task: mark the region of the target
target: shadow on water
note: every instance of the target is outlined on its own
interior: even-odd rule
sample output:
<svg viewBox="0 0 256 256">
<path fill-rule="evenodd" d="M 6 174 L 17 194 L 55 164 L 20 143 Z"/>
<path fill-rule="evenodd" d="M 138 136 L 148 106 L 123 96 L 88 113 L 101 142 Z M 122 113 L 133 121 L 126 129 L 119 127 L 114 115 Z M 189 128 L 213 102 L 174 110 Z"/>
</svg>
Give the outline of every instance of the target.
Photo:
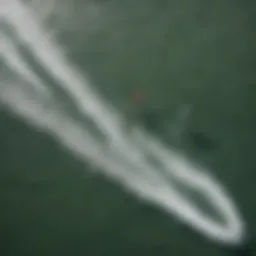
<svg viewBox="0 0 256 256">
<path fill-rule="evenodd" d="M 256 252 L 255 250 L 255 246 L 252 242 L 252 239 L 248 239 L 245 243 L 239 246 L 237 246 L 232 248 L 224 249 L 227 251 L 226 255 L 229 256 L 254 256 Z"/>
<path fill-rule="evenodd" d="M 190 132 L 189 134 L 189 138 L 191 142 L 191 144 L 195 147 L 200 151 L 207 152 L 214 152 L 217 150 L 218 146 L 216 142 L 212 139 L 205 135 L 205 134 L 197 132 Z"/>
</svg>

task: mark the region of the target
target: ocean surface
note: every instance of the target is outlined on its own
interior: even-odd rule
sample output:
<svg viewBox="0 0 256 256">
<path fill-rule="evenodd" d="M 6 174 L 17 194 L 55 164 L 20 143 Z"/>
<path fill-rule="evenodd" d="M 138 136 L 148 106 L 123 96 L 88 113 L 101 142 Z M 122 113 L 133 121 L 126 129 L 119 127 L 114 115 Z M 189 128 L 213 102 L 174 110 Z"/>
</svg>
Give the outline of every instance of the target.
<svg viewBox="0 0 256 256">
<path fill-rule="evenodd" d="M 166 149 L 170 148 L 203 168 L 221 183 L 234 204 L 244 228 L 245 236 L 255 248 L 256 208 L 255 192 L 256 166 L 256 7 L 255 1 L 223 0 L 117 0 L 51 0 L 0 0 L 0 255 L 7 256 L 85 255 L 94 256 L 143 256 L 192 255 L 205 256 L 233 255 L 233 249 L 244 243 L 243 239 L 231 243 L 210 238 L 198 230 L 197 224 L 181 220 L 163 207 L 162 197 L 155 193 L 165 192 L 161 184 L 167 188 L 169 177 L 162 179 L 158 171 L 149 172 L 152 166 L 159 166 L 152 161 L 157 152 L 143 162 L 133 156 L 140 148 L 153 138 L 158 138 Z M 138 128 L 149 135 L 137 146 L 133 131 Z M 185 195 L 202 207 L 201 196 L 184 190 Z M 134 104 L 134 98 L 137 91 L 145 96 L 140 103 Z M 116 120 L 116 109 L 121 117 L 121 126 Z M 168 197 L 171 206 L 173 197 Z"/>
</svg>

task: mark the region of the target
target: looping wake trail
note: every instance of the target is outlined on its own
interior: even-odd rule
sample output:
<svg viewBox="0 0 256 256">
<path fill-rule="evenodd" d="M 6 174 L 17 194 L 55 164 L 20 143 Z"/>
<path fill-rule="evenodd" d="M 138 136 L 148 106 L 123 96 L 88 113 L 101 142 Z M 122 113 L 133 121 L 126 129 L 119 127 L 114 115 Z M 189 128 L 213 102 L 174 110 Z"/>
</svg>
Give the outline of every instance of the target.
<svg viewBox="0 0 256 256">
<path fill-rule="evenodd" d="M 17 114 L 23 117 L 26 121 L 52 135 L 64 146 L 83 161 L 88 161 L 101 167 L 103 174 L 108 176 L 139 197 L 158 206 L 179 220 L 184 222 L 207 237 L 221 243 L 235 245 L 243 242 L 245 231 L 244 224 L 231 198 L 226 191 L 206 170 L 200 169 L 193 163 L 180 153 L 165 146 L 155 138 L 136 127 L 132 133 L 128 133 L 124 127 L 121 114 L 96 93 L 89 81 L 69 63 L 62 49 L 55 41 L 51 39 L 38 20 L 35 12 L 19 0 L 11 0 L 7 1 L 1 0 L 0 5 L 0 24 L 8 23 L 13 27 L 21 43 L 26 45 L 37 60 L 58 83 L 59 89 L 67 95 L 77 107 L 77 111 L 84 117 L 89 117 L 106 139 L 105 143 L 92 134 L 83 122 L 66 113 L 64 109 L 54 103 L 53 88 L 33 72 L 22 55 L 18 45 L 0 26 L 0 59 L 6 67 L 10 74 L 1 75 L 0 86 L 0 102 Z M 199 207 L 177 190 L 175 184 L 184 187 L 195 190 L 204 195 L 215 211 L 222 216 L 223 222 L 215 220 L 202 211 Z M 161 165 L 157 166 L 148 160 L 146 156 L 149 152 Z"/>
</svg>

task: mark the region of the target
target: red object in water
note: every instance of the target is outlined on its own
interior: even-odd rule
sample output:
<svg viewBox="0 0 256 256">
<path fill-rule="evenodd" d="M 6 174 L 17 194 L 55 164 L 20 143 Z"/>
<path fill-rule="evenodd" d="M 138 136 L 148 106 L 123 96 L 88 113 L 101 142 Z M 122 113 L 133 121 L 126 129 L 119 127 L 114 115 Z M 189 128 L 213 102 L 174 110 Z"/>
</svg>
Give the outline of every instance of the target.
<svg viewBox="0 0 256 256">
<path fill-rule="evenodd" d="M 145 93 L 141 91 L 136 91 L 134 94 L 133 98 L 133 102 L 136 104 L 141 103 L 145 98 Z"/>
</svg>

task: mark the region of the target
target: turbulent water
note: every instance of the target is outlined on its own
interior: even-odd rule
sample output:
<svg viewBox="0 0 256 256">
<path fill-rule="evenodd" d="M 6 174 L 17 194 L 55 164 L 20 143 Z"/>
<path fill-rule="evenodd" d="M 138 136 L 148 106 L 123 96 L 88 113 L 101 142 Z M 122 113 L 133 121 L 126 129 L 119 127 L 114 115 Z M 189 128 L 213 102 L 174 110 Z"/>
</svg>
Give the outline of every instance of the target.
<svg viewBox="0 0 256 256">
<path fill-rule="evenodd" d="M 100 167 L 102 174 L 122 185 L 127 191 L 167 212 L 172 217 L 188 225 L 198 232 L 218 243 L 235 245 L 243 243 L 246 234 L 245 223 L 235 202 L 236 200 L 207 169 L 202 167 L 199 163 L 144 130 L 140 126 L 130 123 L 127 128 L 127 119 L 121 106 L 117 109 L 117 102 L 111 101 L 109 92 L 105 89 L 96 88 L 97 81 L 90 78 L 90 68 L 87 75 L 72 59 L 70 50 L 83 47 L 88 57 L 91 53 L 86 47 L 94 40 L 96 53 L 99 49 L 100 45 L 104 39 L 104 29 L 110 26 L 116 26 L 115 21 L 112 16 L 112 12 L 119 13 L 121 23 L 129 19 L 121 10 L 112 10 L 110 6 L 99 1 L 89 1 L 73 4 L 67 1 L 35 1 L 1 0 L 0 19 L 0 48 L 1 58 L 0 99 L 2 107 L 10 110 L 21 117 L 33 127 L 43 130 L 58 140 L 58 142 L 85 163 L 89 161 L 92 165 Z M 189 113 L 190 105 L 179 112 L 180 113 L 173 130 L 174 137 L 179 137 Z M 211 209 L 209 214 L 194 198 L 188 195 L 195 192 L 197 197 L 202 197 Z M 106 49 L 114 47 L 122 48 L 122 44 L 116 45 L 115 39 L 108 43 L 108 35 L 105 35 Z M 119 43 L 129 39 L 122 31 L 118 31 L 117 35 Z M 66 38 L 66 44 L 60 44 L 59 36 L 61 30 Z M 89 38 L 84 37 L 83 46 L 79 40 L 81 29 Z M 151 12 L 145 8 L 142 12 L 139 5 L 137 12 L 146 16 Z M 93 38 L 95 31 L 103 33 L 103 37 Z M 126 8 L 137 8 L 133 0 Z M 134 12 L 134 21 L 138 20 L 138 14 Z M 215 36 L 206 34 L 206 39 Z M 112 58 L 107 53 L 105 58 Z M 137 28 L 130 26 L 129 30 Z"/>
</svg>

